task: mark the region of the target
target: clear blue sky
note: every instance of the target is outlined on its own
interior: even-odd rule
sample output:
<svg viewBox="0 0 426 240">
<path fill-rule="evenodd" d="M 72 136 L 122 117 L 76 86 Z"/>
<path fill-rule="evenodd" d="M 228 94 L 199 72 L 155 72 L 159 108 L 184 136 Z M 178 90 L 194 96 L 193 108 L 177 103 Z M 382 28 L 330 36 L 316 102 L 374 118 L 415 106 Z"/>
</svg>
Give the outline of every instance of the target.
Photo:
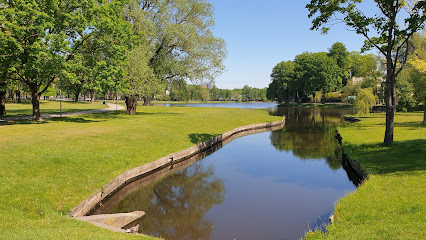
<svg viewBox="0 0 426 240">
<path fill-rule="evenodd" d="M 309 0 L 225 0 L 207 0 L 215 7 L 214 16 L 216 25 L 213 30 L 216 36 L 224 39 L 227 45 L 228 56 L 225 62 L 227 71 L 217 78 L 215 82 L 217 87 L 226 89 L 241 88 L 245 85 L 260 88 L 267 87 L 270 82 L 270 75 L 273 67 L 281 61 L 294 60 L 295 56 L 306 51 L 315 52 L 328 51 L 332 44 L 338 41 L 343 43 L 349 51 L 359 51 L 363 44 L 364 38 L 351 31 L 347 30 L 344 24 L 334 25 L 326 36 L 317 31 L 310 31 L 311 21 L 308 17 L 308 11 L 305 7 Z"/>
</svg>

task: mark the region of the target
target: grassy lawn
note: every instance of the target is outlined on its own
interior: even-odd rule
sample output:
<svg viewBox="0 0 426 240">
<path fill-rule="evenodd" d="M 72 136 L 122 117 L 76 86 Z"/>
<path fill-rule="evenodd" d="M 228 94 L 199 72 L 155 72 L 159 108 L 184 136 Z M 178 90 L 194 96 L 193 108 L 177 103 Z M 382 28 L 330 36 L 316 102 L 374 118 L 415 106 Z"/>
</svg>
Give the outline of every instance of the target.
<svg viewBox="0 0 426 240">
<path fill-rule="evenodd" d="M 350 157 L 360 162 L 363 168 L 369 175 L 369 179 L 354 193 L 338 201 L 335 207 L 336 222 L 328 227 L 325 234 L 317 233 L 307 234 L 306 239 L 426 239 L 426 125 L 421 124 L 423 113 L 397 113 L 395 119 L 394 146 L 386 147 L 382 144 L 384 135 L 385 123 L 385 114 L 372 114 L 359 118 L 363 121 L 338 128 L 343 137 L 344 148 Z"/>
<path fill-rule="evenodd" d="M 27 121 L 20 124 L 0 126 L 0 239 L 136 239 L 141 237 L 111 232 L 73 219 L 68 216 L 69 211 L 91 194 L 125 170 L 147 163 L 165 155 L 193 146 L 194 139 L 190 136 L 217 135 L 236 127 L 250 124 L 280 120 L 282 118 L 270 116 L 266 110 L 172 107 L 138 107 L 138 114 L 133 116 L 124 115 L 124 111 L 51 119 L 38 123 Z"/>
<path fill-rule="evenodd" d="M 86 102 L 68 102 L 62 101 L 62 112 L 73 112 L 89 110 L 102 109 L 109 107 L 101 102 L 96 102 L 93 104 Z M 32 115 L 32 107 L 31 103 L 27 102 L 21 103 L 6 103 L 6 112 L 7 116 L 2 118 L 12 117 L 19 116 L 27 116 Z M 41 114 L 49 114 L 60 113 L 60 101 L 44 101 L 44 100 L 40 102 L 40 110 Z"/>
</svg>

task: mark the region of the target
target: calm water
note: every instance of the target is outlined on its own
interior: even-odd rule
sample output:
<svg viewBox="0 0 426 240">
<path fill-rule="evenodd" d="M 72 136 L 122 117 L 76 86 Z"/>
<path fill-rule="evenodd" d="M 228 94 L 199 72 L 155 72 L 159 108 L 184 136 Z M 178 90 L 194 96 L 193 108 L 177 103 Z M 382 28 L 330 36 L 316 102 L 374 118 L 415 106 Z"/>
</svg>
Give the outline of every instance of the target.
<svg viewBox="0 0 426 240">
<path fill-rule="evenodd" d="M 277 107 L 277 103 L 269 103 L 258 102 L 254 103 L 198 103 L 178 104 L 158 104 L 162 106 L 173 107 L 211 107 L 230 108 L 237 108 L 256 109 L 260 109 L 273 108 Z"/>
<path fill-rule="evenodd" d="M 275 115 L 286 116 L 286 124 L 283 129 L 246 136 L 236 139 L 203 159 L 185 168 L 154 182 L 131 193 L 106 210 L 105 213 L 124 212 L 140 210 L 145 211 L 147 215 L 137 221 L 141 226 L 143 233 L 168 239 L 299 239 L 309 227 L 314 228 L 328 222 L 328 216 L 333 210 L 335 201 L 356 188 L 349 180 L 340 163 L 341 156 L 334 138 L 334 130 L 336 125 L 340 124 L 343 112 L 324 109 L 281 108 L 269 111 Z"/>
</svg>

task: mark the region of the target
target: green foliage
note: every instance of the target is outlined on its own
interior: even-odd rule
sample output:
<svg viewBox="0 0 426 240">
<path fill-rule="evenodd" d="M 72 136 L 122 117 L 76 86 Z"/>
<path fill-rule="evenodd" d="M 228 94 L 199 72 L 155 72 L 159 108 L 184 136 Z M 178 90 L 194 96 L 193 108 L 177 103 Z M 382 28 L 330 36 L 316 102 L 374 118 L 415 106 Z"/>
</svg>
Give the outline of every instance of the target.
<svg viewBox="0 0 426 240">
<path fill-rule="evenodd" d="M 273 69 L 271 74 L 271 78 L 272 82 L 269 85 L 266 95 L 268 99 L 276 101 L 279 103 L 288 102 L 293 99 L 297 92 L 298 88 L 297 82 L 298 82 L 295 78 L 294 67 L 295 69 L 295 63 L 292 61 L 288 61 L 286 62 L 281 62 L 276 65 Z"/>
<path fill-rule="evenodd" d="M 318 53 L 304 53 L 296 56 L 295 61 L 294 61 L 296 65 L 294 70 L 299 83 L 299 88 L 303 89 L 306 94 L 313 94 L 317 91 L 321 91 L 325 93 L 336 90 L 341 87 L 342 82 L 339 76 L 340 69 L 334 60 L 328 56 L 323 52 Z"/>
<path fill-rule="evenodd" d="M 149 49 L 145 46 L 141 44 L 129 52 L 128 56 L 127 73 L 127 79 L 128 88 L 126 91 L 128 94 L 136 96 L 148 96 L 152 98 L 155 94 L 159 94 L 165 92 L 165 84 L 158 80 L 153 71 L 153 69 L 148 66 L 149 56 Z"/>
<path fill-rule="evenodd" d="M 354 84 L 352 80 L 351 79 L 343 89 L 342 97 L 341 95 L 343 101 L 347 101 L 348 97 L 351 96 L 356 96 L 359 92 L 361 88 L 361 84 L 359 83 Z"/>
<path fill-rule="evenodd" d="M 354 105 L 354 109 L 357 114 L 365 114 L 370 112 L 372 108 L 375 104 L 376 103 L 376 99 L 371 89 L 360 89 L 355 101 Z"/>
<path fill-rule="evenodd" d="M 415 78 L 417 78 L 421 77 L 416 70 L 411 67 L 406 67 L 397 78 L 396 88 L 397 98 L 398 98 L 397 111 L 401 111 L 405 112 L 411 109 L 415 106 L 416 102 L 414 95 L 415 90 L 412 82 L 413 82 Z"/>
<path fill-rule="evenodd" d="M 412 72 L 411 81 L 414 87 L 415 92 L 419 100 L 419 101 L 423 101 L 426 106 L 426 34 L 424 31 L 423 34 L 414 35 L 412 42 L 412 44 L 414 51 L 410 58 L 409 62 L 412 67 L 417 71 L 417 74 L 411 71 L 414 70 L 412 69 L 407 70 Z M 426 110 L 425 113 L 426 115 Z"/>
<path fill-rule="evenodd" d="M 378 73 L 379 61 L 380 61 L 379 57 L 373 54 L 361 54 L 358 52 L 354 51 L 349 54 L 349 58 L 351 63 L 351 76 L 356 77 L 366 77 L 375 76 L 380 73 Z"/>
<path fill-rule="evenodd" d="M 343 43 L 339 42 L 335 42 L 332 46 L 327 54 L 330 57 L 335 60 L 337 64 L 340 69 L 340 71 L 339 75 L 342 80 L 343 85 L 345 85 L 350 77 L 351 77 L 350 71 L 351 67 L 351 61 L 350 63 L 349 53 Z"/>
<path fill-rule="evenodd" d="M 210 100 L 210 94 L 209 89 L 203 86 L 199 88 L 199 96 L 200 96 L 202 101 L 206 102 Z"/>
<path fill-rule="evenodd" d="M 341 102 L 342 98 L 342 95 L 339 90 L 338 92 L 331 92 L 326 94 L 325 96 L 326 102 Z"/>
</svg>

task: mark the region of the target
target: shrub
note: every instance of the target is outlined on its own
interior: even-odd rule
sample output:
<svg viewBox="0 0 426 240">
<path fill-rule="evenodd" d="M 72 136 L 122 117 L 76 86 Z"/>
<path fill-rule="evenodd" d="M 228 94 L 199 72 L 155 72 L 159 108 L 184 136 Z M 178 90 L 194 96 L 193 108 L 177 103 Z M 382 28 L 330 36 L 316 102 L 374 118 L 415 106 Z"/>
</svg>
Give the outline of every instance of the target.
<svg viewBox="0 0 426 240">
<path fill-rule="evenodd" d="M 372 91 L 372 89 L 368 88 L 364 89 L 360 89 L 358 94 L 354 103 L 354 109 L 357 114 L 364 114 L 370 112 L 374 105 L 375 105 L 376 99 Z"/>
<path fill-rule="evenodd" d="M 326 102 L 341 102 L 341 100 L 342 94 L 339 92 L 329 92 L 331 93 L 326 93 L 325 98 L 326 98 Z"/>
</svg>

